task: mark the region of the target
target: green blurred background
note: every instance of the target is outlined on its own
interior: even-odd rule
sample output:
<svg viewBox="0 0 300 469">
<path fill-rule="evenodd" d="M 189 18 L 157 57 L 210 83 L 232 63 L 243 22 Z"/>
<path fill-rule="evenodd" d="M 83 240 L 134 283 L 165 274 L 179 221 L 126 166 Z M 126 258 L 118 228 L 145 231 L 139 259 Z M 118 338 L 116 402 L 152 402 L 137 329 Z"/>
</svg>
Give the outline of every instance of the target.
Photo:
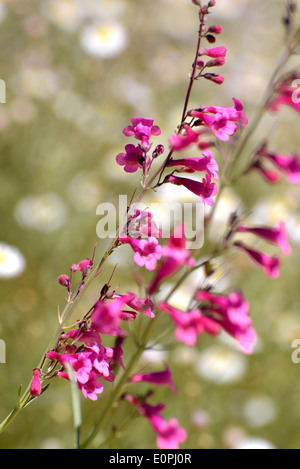
<svg viewBox="0 0 300 469">
<path fill-rule="evenodd" d="M 1 217 L 0 242 L 5 244 L 0 262 L 0 338 L 6 342 L 6 364 L 0 364 L 0 415 L 1 421 L 15 405 L 20 384 L 26 387 L 36 366 L 57 325 L 57 306 L 64 307 L 65 291 L 56 282 L 59 275 L 68 272 L 71 264 L 92 255 L 94 244 L 98 241 L 98 257 L 105 249 L 107 241 L 99 241 L 96 234 L 97 217 L 96 208 L 100 202 L 116 202 L 118 194 L 131 194 L 137 182 L 135 175 L 127 175 L 115 162 L 115 157 L 129 142 L 121 132 L 134 116 L 152 117 L 162 130 L 162 136 L 154 142 L 167 145 L 168 137 L 179 123 L 193 56 L 198 25 L 197 10 L 189 0 L 113 0 L 43 0 L 10 0 L 0 3 L 0 45 L 1 77 L 6 83 L 6 104 L 0 104 L 0 203 Z M 241 204 L 253 212 L 253 220 L 274 224 L 280 218 L 287 220 L 294 255 L 283 260 L 280 280 L 270 280 L 242 256 L 227 264 L 225 270 L 221 266 L 219 289 L 241 288 L 250 303 L 252 316 L 259 338 L 258 346 L 252 356 L 245 358 L 227 338 L 214 339 L 203 337 L 193 350 L 173 342 L 172 334 L 153 351 L 145 355 L 140 368 L 152 363 L 156 369 L 162 369 L 160 359 L 167 359 L 179 392 L 171 395 L 168 389 L 159 389 L 151 402 L 166 401 L 165 418 L 176 417 L 189 433 L 183 448 L 233 448 L 259 437 L 261 445 L 279 448 L 300 448 L 300 409 L 298 397 L 300 392 L 300 365 L 291 363 L 292 341 L 300 337 L 299 291 L 300 231 L 299 189 L 284 182 L 270 189 L 257 175 L 251 175 L 226 193 L 217 215 L 213 241 L 218 239 L 228 214 Z M 231 105 L 232 96 L 242 101 L 247 115 L 251 119 L 283 48 L 282 3 L 272 0 L 218 0 L 209 24 L 221 24 L 224 29 L 216 44 L 228 47 L 228 59 L 221 72 L 226 78 L 221 88 L 208 82 L 196 84 L 190 106 L 211 105 Z M 24 411 L 0 437 L 0 448 L 71 448 L 74 443 L 70 389 L 66 381 L 53 381 L 47 392 Z M 292 109 L 285 109 L 276 117 L 266 116 L 256 134 L 260 139 L 272 132 L 272 149 L 288 153 L 296 151 L 300 145 L 299 117 Z M 85 313 L 94 302 L 101 287 L 110 274 L 116 262 L 120 263 L 114 280 L 123 290 L 136 288 L 127 271 L 134 271 L 130 252 L 124 250 L 111 258 L 102 277 L 86 294 L 74 319 Z M 155 448 L 155 437 L 147 421 L 133 419 L 112 445 L 117 448 Z M 106 393 L 95 403 L 83 400 L 84 434 L 101 410 L 109 390 L 106 385 Z M 11 255 L 8 246 L 19 249 L 12 259 L 17 270 L 7 279 L 5 257 Z M 111 419 L 118 426 L 132 409 L 124 402 Z M 180 291 L 174 300 L 179 305 L 184 302 L 188 288 Z M 188 196 L 170 189 L 165 195 L 187 200 Z M 110 435 L 108 429 L 99 436 L 98 444 Z M 131 349 L 130 341 L 124 353 L 125 365 Z M 142 384 L 139 389 L 143 393 L 148 387 Z"/>
</svg>

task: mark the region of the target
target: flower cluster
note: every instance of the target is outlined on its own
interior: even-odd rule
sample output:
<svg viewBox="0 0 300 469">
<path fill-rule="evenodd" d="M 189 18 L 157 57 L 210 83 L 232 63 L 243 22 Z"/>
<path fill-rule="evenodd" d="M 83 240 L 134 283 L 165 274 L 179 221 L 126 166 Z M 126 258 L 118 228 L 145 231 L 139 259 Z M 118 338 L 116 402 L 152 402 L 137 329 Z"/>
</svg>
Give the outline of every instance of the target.
<svg viewBox="0 0 300 469">
<path fill-rule="evenodd" d="M 256 343 L 257 335 L 252 322 L 249 303 L 240 289 L 234 288 L 223 294 L 214 292 L 212 286 L 198 288 L 191 293 L 191 300 L 186 311 L 173 306 L 169 296 L 163 300 L 157 300 L 162 284 L 181 271 L 188 275 L 199 267 L 196 263 L 200 252 L 191 253 L 187 247 L 184 222 L 176 226 L 165 244 L 159 244 L 163 233 L 156 224 L 150 211 L 133 208 L 129 206 L 125 215 L 125 224 L 121 226 L 111 248 L 106 253 L 106 258 L 116 249 L 126 244 L 133 250 L 133 260 L 136 265 L 153 273 L 151 280 L 143 285 L 145 293 L 143 298 L 131 292 L 117 293 L 117 289 L 111 290 L 110 281 L 104 284 L 95 304 L 74 327 L 63 329 L 54 348 L 46 352 L 42 368 L 34 368 L 30 391 L 32 398 L 41 395 L 43 381 L 58 377 L 70 380 L 69 367 L 73 370 L 73 377 L 84 397 L 95 401 L 104 389 L 104 382 L 114 382 L 118 366 L 125 370 L 123 359 L 123 345 L 128 335 L 122 326 L 126 322 L 133 322 L 141 314 L 147 315 L 149 321 L 155 321 L 157 311 L 169 317 L 174 327 L 174 338 L 190 347 L 195 346 L 201 335 L 217 336 L 222 331 L 235 339 L 242 352 L 251 354 Z M 125 151 L 116 155 L 116 162 L 129 174 L 140 171 L 142 182 L 142 194 L 151 189 L 157 189 L 165 184 L 181 185 L 197 196 L 202 204 L 211 207 L 217 202 L 213 197 L 218 196 L 219 166 L 211 149 L 221 147 L 249 123 L 240 100 L 233 98 L 233 106 L 200 106 L 188 110 L 188 104 L 193 81 L 203 78 L 219 85 L 224 81 L 224 77 L 206 70 L 224 65 L 227 49 L 223 46 L 204 48 L 200 46 L 203 39 L 214 45 L 217 36 L 222 33 L 222 27 L 217 25 L 206 27 L 208 9 L 216 3 L 212 0 L 204 8 L 199 0 L 192 0 L 199 8 L 200 25 L 197 50 L 181 123 L 169 139 L 169 152 L 154 175 L 147 181 L 154 163 L 164 153 L 165 147 L 159 143 L 152 152 L 153 143 L 150 138 L 161 135 L 161 131 L 151 118 L 135 117 L 123 131 L 124 135 L 139 141 L 137 145 L 130 143 L 125 146 Z M 267 276 L 276 279 L 280 274 L 280 258 L 276 255 L 270 255 L 246 243 L 244 237 L 249 236 L 277 247 L 283 255 L 289 255 L 291 251 L 284 222 L 280 220 L 275 227 L 263 226 L 250 226 L 235 213 L 229 221 L 228 231 L 212 255 L 211 260 L 228 249 L 235 249 L 249 257 Z M 150 405 L 147 400 L 154 392 L 150 391 L 147 395 L 140 398 L 126 392 L 121 398 L 134 406 L 139 414 L 148 420 L 157 435 L 157 447 L 177 449 L 187 436 L 174 417 L 167 422 L 161 414 L 165 404 Z M 268 150 L 268 143 L 264 142 L 257 151 L 244 174 L 257 170 L 270 183 L 278 182 L 281 174 L 292 184 L 300 184 L 300 159 L 298 154 L 286 155 Z M 93 269 L 94 257 L 71 265 L 70 275 L 61 275 L 58 280 L 60 285 L 67 289 L 67 306 L 77 299 Z M 169 386 L 173 392 L 177 392 L 169 367 L 165 363 L 165 370 L 129 375 L 129 369 L 125 375 L 127 384 L 132 385 L 142 382 L 157 386 Z M 283 105 L 291 106 L 299 112 L 299 105 L 294 103 L 290 76 L 276 85 L 274 93 L 267 103 L 267 108 L 275 112 Z M 72 297 L 72 288 L 75 272 L 80 272 L 82 277 Z M 114 341 L 114 347 L 103 345 L 107 336 Z M 192 150 L 199 153 L 181 157 L 179 153 Z M 268 169 L 268 163 L 277 169 Z M 63 324 L 64 311 L 60 317 Z M 180 282 L 174 285 L 174 292 Z"/>
</svg>

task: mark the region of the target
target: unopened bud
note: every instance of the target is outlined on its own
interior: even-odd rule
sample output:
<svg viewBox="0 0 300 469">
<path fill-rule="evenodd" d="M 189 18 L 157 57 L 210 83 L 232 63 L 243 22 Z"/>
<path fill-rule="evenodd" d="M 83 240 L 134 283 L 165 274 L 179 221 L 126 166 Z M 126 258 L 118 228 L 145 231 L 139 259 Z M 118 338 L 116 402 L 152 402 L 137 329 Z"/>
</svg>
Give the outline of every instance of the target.
<svg viewBox="0 0 300 469">
<path fill-rule="evenodd" d="M 203 75 L 204 78 L 213 82 L 220 85 L 224 82 L 224 77 L 220 75 L 210 74 L 208 73 Z"/>
<path fill-rule="evenodd" d="M 160 144 L 159 146 L 158 144 L 153 152 L 152 157 L 155 158 L 156 158 L 164 153 L 164 146 Z"/>
<path fill-rule="evenodd" d="M 208 8 L 212 7 L 216 5 L 216 1 L 214 0 L 210 0 L 208 4 Z"/>
<path fill-rule="evenodd" d="M 68 287 L 69 285 L 69 277 L 66 275 L 61 275 L 58 280 L 60 285 L 65 286 L 63 287 Z"/>
<path fill-rule="evenodd" d="M 221 34 L 222 32 L 222 26 L 216 25 L 214 25 L 210 27 L 208 31 L 209 32 L 215 34 Z"/>
</svg>

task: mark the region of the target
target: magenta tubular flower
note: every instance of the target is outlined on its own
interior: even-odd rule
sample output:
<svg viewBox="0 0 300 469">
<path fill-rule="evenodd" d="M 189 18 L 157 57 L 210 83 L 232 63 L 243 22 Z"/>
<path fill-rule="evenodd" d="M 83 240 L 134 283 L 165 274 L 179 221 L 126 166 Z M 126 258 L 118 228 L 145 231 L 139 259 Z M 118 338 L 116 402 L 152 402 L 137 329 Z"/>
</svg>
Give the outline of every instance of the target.
<svg viewBox="0 0 300 469">
<path fill-rule="evenodd" d="M 162 254 L 163 260 L 157 271 L 154 279 L 147 289 L 150 295 L 155 293 L 158 289 L 163 280 L 169 277 L 175 273 L 180 267 L 184 266 L 189 267 L 193 267 L 196 261 L 191 256 L 190 252 L 186 248 L 186 238 L 184 234 L 184 226 L 180 225 L 174 231 L 171 235 L 167 245 L 162 247 Z"/>
<path fill-rule="evenodd" d="M 119 325 L 121 313 L 126 303 L 129 299 L 135 297 L 132 293 L 119 298 L 104 302 L 101 298 L 95 305 L 93 312 L 91 316 L 91 329 L 98 332 L 102 334 L 106 334 L 116 336 L 120 334 L 120 329 Z"/>
<path fill-rule="evenodd" d="M 31 382 L 30 391 L 30 393 L 32 397 L 36 397 L 40 395 L 41 394 L 42 386 L 41 388 L 40 374 L 41 372 L 39 368 L 35 368 L 33 371 L 33 378 Z"/>
<path fill-rule="evenodd" d="M 219 140 L 224 141 L 229 141 L 230 137 L 234 135 L 238 127 L 236 123 L 231 121 L 228 114 L 224 112 L 218 113 L 213 116 L 205 114 L 203 114 L 202 119 L 204 123 L 213 133 Z"/>
<path fill-rule="evenodd" d="M 123 397 L 123 399 L 135 406 L 141 415 L 149 420 L 157 436 L 156 444 L 159 449 L 178 449 L 180 443 L 184 442 L 187 436 L 186 432 L 183 428 L 179 427 L 178 421 L 174 418 L 171 418 L 169 422 L 165 421 L 160 414 L 166 405 L 160 403 L 154 406 L 147 403 L 144 398 L 141 400 L 127 393 Z"/>
<path fill-rule="evenodd" d="M 162 248 L 159 244 L 157 239 L 153 237 L 149 237 L 148 239 L 133 239 L 127 236 L 125 237 L 120 237 L 120 242 L 130 244 L 134 252 L 133 261 L 140 267 L 145 267 L 149 271 L 155 270 L 157 263 L 157 261 L 161 259 L 162 252 Z"/>
<path fill-rule="evenodd" d="M 219 179 L 217 171 L 220 171 L 217 163 L 214 159 L 213 154 L 210 150 L 206 150 L 202 153 L 204 158 L 186 158 L 175 160 L 171 158 L 168 163 L 168 166 L 177 166 L 179 172 L 180 170 L 193 173 L 193 172 L 198 171 L 207 172 L 213 179 L 217 180 Z"/>
<path fill-rule="evenodd" d="M 247 227 L 240 225 L 236 231 L 241 232 L 251 233 L 269 242 L 278 246 L 281 250 L 284 255 L 291 255 L 291 248 L 289 244 L 287 232 L 284 223 L 280 221 L 275 228 L 271 228 L 263 226 L 257 227 Z"/>
<path fill-rule="evenodd" d="M 98 394 L 102 393 L 104 388 L 103 383 L 96 378 L 98 378 L 97 373 L 96 373 L 92 371 L 89 375 L 89 378 L 87 382 L 83 383 L 78 383 L 80 389 L 84 397 L 90 399 L 95 402 L 98 398 Z"/>
<path fill-rule="evenodd" d="M 171 390 L 176 394 L 177 390 L 174 384 L 172 379 L 171 372 L 168 366 L 166 365 L 165 371 L 147 373 L 145 374 L 138 374 L 131 376 L 130 381 L 132 383 L 142 382 L 146 382 L 160 386 L 170 386 Z"/>
<path fill-rule="evenodd" d="M 295 88 L 290 86 L 289 84 L 284 83 L 279 86 L 277 90 L 277 94 L 275 98 L 269 105 L 270 109 L 272 109 L 274 112 L 278 112 L 281 107 L 282 106 L 286 106 L 290 107 L 296 111 L 296 112 L 300 113 L 300 102 L 296 101 L 293 97 L 295 92 Z"/>
<path fill-rule="evenodd" d="M 179 445 L 185 441 L 187 437 L 187 434 L 185 429 L 179 426 L 177 419 L 171 418 L 168 422 L 163 419 L 163 417 L 157 414 L 158 415 L 152 415 L 149 419 L 155 432 L 157 433 L 157 437 L 156 444 L 159 449 L 179 449 Z"/>
<path fill-rule="evenodd" d="M 300 184 L 300 160 L 299 155 L 295 154 L 291 155 L 284 155 L 280 154 L 272 153 L 263 150 L 259 153 L 260 157 L 267 158 L 283 173 L 286 178 L 291 184 L 298 185 Z"/>
<path fill-rule="evenodd" d="M 197 341 L 198 336 L 206 332 L 211 335 L 216 335 L 220 332 L 221 328 L 219 324 L 211 318 L 202 315 L 201 311 L 197 309 L 192 310 L 186 313 L 183 312 L 171 306 L 166 303 L 160 303 L 159 306 L 160 310 L 167 312 L 171 317 L 176 326 L 175 335 L 176 339 L 180 342 L 183 342 L 190 347 L 195 345 Z"/>
<path fill-rule="evenodd" d="M 152 220 L 153 216 L 149 211 L 143 210 L 135 210 L 134 214 L 128 217 L 127 232 L 131 238 L 145 238 L 154 237 L 158 239 L 162 237 L 162 231 L 157 227 L 156 223 Z"/>
<path fill-rule="evenodd" d="M 74 271 L 79 271 L 88 273 L 88 272 L 91 268 L 93 265 L 93 264 L 92 260 L 88 259 L 85 259 L 83 260 L 77 264 L 72 264 L 71 269 L 74 273 Z"/>
<path fill-rule="evenodd" d="M 213 197 L 217 194 L 217 185 L 211 182 L 211 178 L 210 175 L 206 175 L 206 178 L 203 178 L 202 182 L 197 181 L 179 177 L 172 175 L 171 176 L 167 176 L 166 181 L 172 183 L 176 185 L 183 186 L 190 191 L 201 198 L 202 202 L 207 205 L 212 206 L 214 203 Z"/>
<path fill-rule="evenodd" d="M 89 379 L 89 375 L 92 369 L 92 364 L 90 358 L 92 352 L 83 352 L 72 354 L 60 354 L 53 351 L 48 351 L 46 355 L 50 359 L 59 361 L 65 367 L 65 363 L 69 363 L 72 368 L 74 372 L 74 377 L 77 382 L 82 384 L 87 382 Z"/>
<path fill-rule="evenodd" d="M 129 173 L 133 173 L 137 171 L 139 168 L 143 168 L 142 162 L 143 156 L 143 152 L 139 146 L 135 147 L 133 144 L 129 144 L 125 146 L 125 153 L 120 153 L 116 156 L 116 160 L 119 165 L 124 167 L 125 172 Z"/>
<path fill-rule="evenodd" d="M 277 184 L 281 178 L 279 174 L 276 172 L 266 168 L 262 165 L 261 161 L 256 161 L 250 169 L 256 169 L 268 183 L 273 184 Z"/>
<path fill-rule="evenodd" d="M 200 135 L 200 133 L 198 133 L 193 130 L 187 125 L 184 126 L 184 130 L 183 134 L 175 133 L 169 138 L 169 142 L 171 146 L 173 151 L 180 151 L 184 150 L 193 144 L 198 142 Z"/>
<path fill-rule="evenodd" d="M 207 314 L 211 315 L 217 323 L 221 327 L 230 335 L 236 339 L 242 351 L 247 354 L 251 354 L 257 338 L 256 333 L 252 326 L 252 321 L 249 315 L 249 305 L 240 291 L 232 292 L 227 296 L 204 291 L 198 291 L 195 298 L 205 304 L 200 304 L 200 308 Z"/>
<path fill-rule="evenodd" d="M 124 135 L 128 136 L 132 136 L 141 141 L 141 146 L 144 151 L 149 151 L 150 147 L 149 139 L 152 135 L 157 136 L 161 134 L 161 129 L 157 126 L 153 126 L 154 119 L 142 118 L 131 118 L 132 126 L 127 126 L 123 131 Z"/>
<path fill-rule="evenodd" d="M 218 47 L 207 49 L 200 49 L 199 52 L 199 56 L 201 56 L 205 55 L 209 57 L 214 58 L 225 57 L 227 53 L 227 49 L 228 48 L 220 46 L 222 47 Z"/>
<path fill-rule="evenodd" d="M 234 245 L 241 249 L 249 255 L 251 259 L 261 267 L 266 275 L 274 279 L 280 277 L 280 270 L 279 272 L 280 263 L 279 259 L 275 256 L 270 256 L 267 254 L 253 249 L 240 242 L 235 242 Z"/>
</svg>

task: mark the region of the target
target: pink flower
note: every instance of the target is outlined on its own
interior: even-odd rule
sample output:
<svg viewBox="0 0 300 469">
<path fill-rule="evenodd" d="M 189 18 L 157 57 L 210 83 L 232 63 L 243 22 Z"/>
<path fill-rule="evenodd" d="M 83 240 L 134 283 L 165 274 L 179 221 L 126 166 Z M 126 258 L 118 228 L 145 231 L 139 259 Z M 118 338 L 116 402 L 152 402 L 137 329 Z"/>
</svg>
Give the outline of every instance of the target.
<svg viewBox="0 0 300 469">
<path fill-rule="evenodd" d="M 193 144 L 198 142 L 200 134 L 194 131 L 187 125 L 184 126 L 184 131 L 182 134 L 178 133 L 174 133 L 169 139 L 169 142 L 171 146 L 173 151 L 181 151 L 187 148 Z"/>
<path fill-rule="evenodd" d="M 296 89 L 293 87 L 287 82 L 288 83 L 282 83 L 277 89 L 277 93 L 273 101 L 271 101 L 269 105 L 271 109 L 275 112 L 279 111 L 280 107 L 282 106 L 286 106 L 290 107 L 296 111 L 296 112 L 300 113 L 300 103 L 298 99 L 297 100 L 293 99 Z"/>
<path fill-rule="evenodd" d="M 257 263 L 263 270 L 266 275 L 274 279 L 280 277 L 280 270 L 279 272 L 280 263 L 279 259 L 275 256 L 270 256 L 267 254 L 253 249 L 240 242 L 235 242 L 234 245 L 247 253 L 253 261 Z"/>
<path fill-rule="evenodd" d="M 150 298 L 148 297 L 145 299 L 134 296 L 133 298 L 126 302 L 127 305 L 136 311 L 140 312 L 145 314 L 151 318 L 155 318 L 154 309 L 154 304 Z"/>
<path fill-rule="evenodd" d="M 169 313 L 176 326 L 175 335 L 176 339 L 180 342 L 184 342 L 187 346 L 193 346 L 196 344 L 198 336 L 206 332 L 211 335 L 215 335 L 219 333 L 221 328 L 217 322 L 212 319 L 208 317 L 203 316 L 200 310 L 194 309 L 190 311 L 185 313 L 171 306 L 166 303 L 160 303 L 159 308 L 163 311 Z"/>
<path fill-rule="evenodd" d="M 148 291 L 150 295 L 157 291 L 161 283 L 165 278 L 169 277 L 175 273 L 181 266 L 192 267 L 195 265 L 195 260 L 191 256 L 190 252 L 186 248 L 186 238 L 184 232 L 184 226 L 180 225 L 174 231 L 171 235 L 167 245 L 163 246 L 162 250 L 162 254 L 163 260 L 157 271 L 156 275 L 154 279 L 148 288 Z"/>
<path fill-rule="evenodd" d="M 185 429 L 179 426 L 177 419 L 173 418 L 170 419 L 169 422 L 165 421 L 162 416 L 158 415 L 152 415 L 149 419 L 155 432 L 157 433 L 157 437 L 156 444 L 159 449 L 179 449 L 179 444 L 184 442 L 186 440 L 187 434 Z"/>
<path fill-rule="evenodd" d="M 164 404 L 160 403 L 155 406 L 153 406 L 147 403 L 143 397 L 142 401 L 127 393 L 123 398 L 125 400 L 136 406 L 140 414 L 149 420 L 153 428 L 157 435 L 156 443 L 158 448 L 163 449 L 178 449 L 180 443 L 184 442 L 187 436 L 185 429 L 179 427 L 177 419 L 171 418 L 169 422 L 165 421 L 160 414 L 164 408 Z"/>
<path fill-rule="evenodd" d="M 79 383 L 79 388 L 81 391 L 84 397 L 87 398 L 91 399 L 92 401 L 96 401 L 98 397 L 99 396 L 97 395 L 102 393 L 104 387 L 102 382 L 97 380 L 97 374 L 93 371 L 89 374 L 89 378 L 87 382 L 83 383 Z"/>
<path fill-rule="evenodd" d="M 270 243 L 278 245 L 284 255 L 288 255 L 292 252 L 289 244 L 287 232 L 285 228 L 285 224 L 283 222 L 279 222 L 275 228 L 263 227 L 265 226 L 259 227 L 247 227 L 240 225 L 237 229 L 238 232 L 248 232 L 260 237 L 265 240 L 270 242 Z"/>
<path fill-rule="evenodd" d="M 137 171 L 137 169 L 142 168 L 144 159 L 143 152 L 139 146 L 135 147 L 133 144 L 129 144 L 125 146 L 125 153 L 120 153 L 116 156 L 116 160 L 119 165 L 124 167 L 125 172 L 129 173 L 133 173 Z"/>
<path fill-rule="evenodd" d="M 149 151 L 150 147 L 149 139 L 152 135 L 157 136 L 161 134 L 161 129 L 157 126 L 153 126 L 154 119 L 142 118 L 131 118 L 132 126 L 127 126 L 123 131 L 124 135 L 129 136 L 134 136 L 136 139 L 142 141 L 141 146 L 144 151 Z"/>
<path fill-rule="evenodd" d="M 240 101 L 233 98 L 234 103 L 234 107 L 213 106 L 192 110 L 190 113 L 192 116 L 202 120 L 204 125 L 209 128 L 214 135 L 222 141 L 228 141 L 231 136 L 234 135 L 238 128 L 238 125 L 246 126 L 248 124 L 248 120 L 246 116 L 243 112 L 243 106 Z"/>
<path fill-rule="evenodd" d="M 39 368 L 35 368 L 33 371 L 33 378 L 31 382 L 30 391 L 30 393 L 32 397 L 36 397 L 40 395 L 41 394 L 42 386 L 41 388 L 40 374 L 41 372 Z"/>
<path fill-rule="evenodd" d="M 71 354 L 60 354 L 53 351 L 48 351 L 46 355 L 48 359 L 59 361 L 63 366 L 68 362 L 73 369 L 74 373 L 74 377 L 77 382 L 82 384 L 87 382 L 89 379 L 89 375 L 92 369 L 92 364 L 90 358 L 91 354 L 90 352 L 86 352 Z"/>
<path fill-rule="evenodd" d="M 199 52 L 199 56 L 201 56 L 206 55 L 206 56 L 214 58 L 225 57 L 227 53 L 227 49 L 228 48 L 220 46 L 222 47 L 218 47 L 207 49 L 200 49 Z"/>
<path fill-rule="evenodd" d="M 195 298 L 201 301 L 200 306 L 201 310 L 206 314 L 211 315 L 214 319 L 225 331 L 236 339 L 244 353 L 248 354 L 252 353 L 256 340 L 256 333 L 252 326 L 252 321 L 249 315 L 249 305 L 240 291 L 232 292 L 227 296 L 204 291 L 198 291 Z"/>
<path fill-rule="evenodd" d="M 292 184 L 299 185 L 300 183 L 300 159 L 298 154 L 286 155 L 278 154 L 269 152 L 263 149 L 258 153 L 261 158 L 266 158 L 272 162 L 284 175 L 288 181 Z"/>
<path fill-rule="evenodd" d="M 202 182 L 197 181 L 179 177 L 172 175 L 166 177 L 165 182 L 173 183 L 173 184 L 186 187 L 190 191 L 201 198 L 202 202 L 207 205 L 212 206 L 214 203 L 213 197 L 217 194 L 217 185 L 211 182 L 211 178 L 210 175 L 206 175 L 206 178 L 203 178 Z"/>
<path fill-rule="evenodd" d="M 176 393 L 178 391 L 177 390 L 172 380 L 172 378 L 170 370 L 168 366 L 166 364 L 166 367 L 164 371 L 148 373 L 144 374 L 138 374 L 131 376 L 130 381 L 132 383 L 142 382 L 146 382 L 160 386 L 166 386 L 164 385 L 170 386 L 171 390 Z"/>
<path fill-rule="evenodd" d="M 280 179 L 280 175 L 276 172 L 266 168 L 262 165 L 261 161 L 258 161 L 254 163 L 250 169 L 256 169 L 268 183 L 273 184 L 274 184 L 278 183 Z"/>
<path fill-rule="evenodd" d="M 71 269 L 73 271 L 80 271 L 85 273 L 86 274 L 89 272 L 93 264 L 92 260 L 88 259 L 84 259 L 84 260 L 80 262 L 77 264 L 72 264 Z"/>
<path fill-rule="evenodd" d="M 162 250 L 161 246 L 159 244 L 157 239 L 153 237 L 149 237 L 148 239 L 133 239 L 127 236 L 128 237 L 120 237 L 120 242 L 130 244 L 134 252 L 133 260 L 137 265 L 141 267 L 145 266 L 147 270 L 151 271 L 155 270 L 157 262 L 161 258 Z"/>
<path fill-rule="evenodd" d="M 157 227 L 156 223 L 152 220 L 153 216 L 151 213 L 145 210 L 135 210 L 134 214 L 128 217 L 127 232 L 131 238 L 142 238 L 140 237 L 146 238 L 150 237 L 161 238 L 163 232 Z"/>
<path fill-rule="evenodd" d="M 210 176 L 216 180 L 219 179 L 217 171 L 219 170 L 218 164 L 214 159 L 213 154 L 210 150 L 206 150 L 202 153 L 204 158 L 186 158 L 175 160 L 172 157 L 168 162 L 168 166 L 177 166 L 177 171 L 183 171 L 192 173 L 196 171 L 202 171 L 207 172 Z"/>
<path fill-rule="evenodd" d="M 106 334 L 115 336 L 120 333 L 120 329 L 119 325 L 121 312 L 124 306 L 129 299 L 134 297 L 134 294 L 129 294 L 110 301 L 97 300 L 99 301 L 95 304 L 93 312 L 91 316 L 91 329 L 97 331 L 102 334 Z"/>
</svg>

